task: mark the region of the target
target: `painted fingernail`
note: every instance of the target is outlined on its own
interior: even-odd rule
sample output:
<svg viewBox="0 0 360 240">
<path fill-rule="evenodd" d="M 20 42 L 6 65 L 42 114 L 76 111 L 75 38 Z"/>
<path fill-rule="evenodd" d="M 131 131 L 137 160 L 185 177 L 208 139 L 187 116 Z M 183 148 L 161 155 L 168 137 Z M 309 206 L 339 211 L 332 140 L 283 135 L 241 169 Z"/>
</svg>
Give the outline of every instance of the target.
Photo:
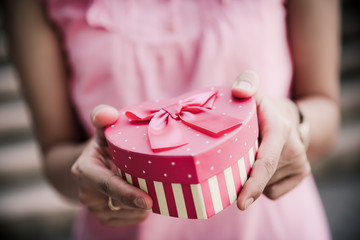
<svg viewBox="0 0 360 240">
<path fill-rule="evenodd" d="M 247 90 L 251 89 L 252 86 L 250 82 L 241 80 L 236 82 L 235 83 L 233 87 L 240 90 Z"/>
<path fill-rule="evenodd" d="M 246 209 L 254 202 L 254 198 L 248 198 L 250 199 L 246 200 L 245 205 L 245 209 Z"/>
<path fill-rule="evenodd" d="M 145 202 L 144 198 L 140 197 L 136 198 L 135 197 L 134 203 L 137 207 L 145 209 L 147 208 L 146 202 Z"/>
</svg>

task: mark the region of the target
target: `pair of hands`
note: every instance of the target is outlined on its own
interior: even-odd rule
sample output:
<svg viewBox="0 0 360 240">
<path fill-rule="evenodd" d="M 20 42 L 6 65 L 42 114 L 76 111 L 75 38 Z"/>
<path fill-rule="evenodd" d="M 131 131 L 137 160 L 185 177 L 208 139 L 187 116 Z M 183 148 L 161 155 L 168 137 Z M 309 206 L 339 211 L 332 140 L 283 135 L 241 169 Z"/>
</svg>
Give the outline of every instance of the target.
<svg viewBox="0 0 360 240">
<path fill-rule="evenodd" d="M 239 98 L 246 98 L 252 96 L 256 98 L 261 140 L 256 159 L 249 178 L 238 196 L 237 203 L 239 209 L 245 210 L 263 193 L 271 199 L 277 199 L 292 189 L 298 184 L 311 172 L 304 145 L 301 141 L 297 129 L 299 122 L 298 112 L 294 103 L 287 99 L 269 99 L 261 95 L 258 90 L 259 86 L 259 80 L 257 74 L 252 71 L 244 71 L 234 82 L 232 89 L 233 96 Z M 79 187 L 79 199 L 102 224 L 110 226 L 118 226 L 134 224 L 143 221 L 148 215 L 147 209 L 152 207 L 152 198 L 141 190 L 131 185 L 116 175 L 117 169 L 113 163 L 109 154 L 104 134 L 104 127 L 116 121 L 119 113 L 112 107 L 101 105 L 92 110 L 92 122 L 97 131 L 96 133 L 72 167 L 72 174 Z M 111 211 L 108 206 L 108 196 L 112 197 L 114 205 L 121 207 L 119 211 Z"/>
</svg>

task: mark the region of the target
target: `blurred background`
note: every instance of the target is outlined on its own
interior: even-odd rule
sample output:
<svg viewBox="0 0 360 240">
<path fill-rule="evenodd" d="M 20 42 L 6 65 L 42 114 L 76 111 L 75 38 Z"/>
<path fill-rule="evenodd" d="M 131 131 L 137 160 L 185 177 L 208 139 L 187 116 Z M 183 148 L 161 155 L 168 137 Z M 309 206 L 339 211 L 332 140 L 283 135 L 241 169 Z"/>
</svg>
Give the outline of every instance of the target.
<svg viewBox="0 0 360 240">
<path fill-rule="evenodd" d="M 10 61 L 4 33 L 3 25 L 0 21 L 0 239 L 47 239 L 58 240 L 69 239 L 77 207 L 63 199 L 51 188 L 42 175 L 40 154 L 38 146 L 34 137 L 27 107 L 22 97 L 20 90 L 16 72 Z M 341 71 L 341 108 L 342 120 L 341 131 L 336 145 L 331 153 L 324 160 L 313 164 L 313 171 L 327 214 L 334 239 L 360 239 L 360 80 L 360 0 L 343 0 L 342 5 L 342 48 Z"/>
</svg>

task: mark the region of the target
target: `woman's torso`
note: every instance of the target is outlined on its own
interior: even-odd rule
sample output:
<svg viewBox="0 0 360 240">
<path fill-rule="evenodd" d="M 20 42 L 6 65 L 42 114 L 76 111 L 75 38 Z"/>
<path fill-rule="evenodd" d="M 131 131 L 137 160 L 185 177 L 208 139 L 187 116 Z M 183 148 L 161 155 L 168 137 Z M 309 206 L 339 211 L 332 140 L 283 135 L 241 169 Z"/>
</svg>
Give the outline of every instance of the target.
<svg viewBox="0 0 360 240">
<path fill-rule="evenodd" d="M 145 100 L 166 98 L 178 95 L 192 89 L 213 85 L 230 85 L 237 75 L 245 69 L 253 69 L 259 73 L 261 80 L 261 90 L 266 96 L 283 97 L 288 96 L 291 82 L 292 69 L 286 34 L 286 11 L 282 0 L 241 0 L 237 1 L 203 0 L 148 0 L 144 1 L 106 0 L 47 0 L 50 17 L 56 22 L 62 32 L 72 72 L 71 89 L 72 99 L 81 120 L 90 135 L 94 132 L 89 119 L 90 113 L 96 105 L 105 103 L 119 108 Z M 329 238 L 327 226 L 323 211 L 313 179 L 309 177 L 290 193 L 275 202 L 262 196 L 245 212 L 239 211 L 234 204 L 207 221 L 175 219 L 153 214 L 143 224 L 117 229 L 104 227 L 85 210 L 81 212 L 77 226 L 77 237 L 81 239 L 238 239 L 322 239 Z"/>
</svg>

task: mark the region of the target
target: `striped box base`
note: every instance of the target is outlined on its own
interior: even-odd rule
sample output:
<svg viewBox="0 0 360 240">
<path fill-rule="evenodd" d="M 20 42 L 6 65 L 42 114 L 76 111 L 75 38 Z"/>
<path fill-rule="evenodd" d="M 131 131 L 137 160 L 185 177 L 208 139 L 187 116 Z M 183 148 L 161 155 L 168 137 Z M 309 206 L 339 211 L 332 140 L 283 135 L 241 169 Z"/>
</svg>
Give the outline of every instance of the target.
<svg viewBox="0 0 360 240">
<path fill-rule="evenodd" d="M 154 202 L 152 212 L 174 217 L 196 219 L 207 219 L 224 209 L 236 200 L 239 193 L 242 187 L 245 183 L 248 177 L 255 160 L 255 156 L 258 144 L 257 141 L 253 147 L 251 147 L 247 154 L 233 164 L 222 172 L 217 174 L 202 182 L 197 184 L 164 183 L 157 181 L 153 181 L 138 177 L 133 176 L 119 169 L 118 169 L 120 176 L 130 184 L 140 188 L 151 196 Z"/>
</svg>

